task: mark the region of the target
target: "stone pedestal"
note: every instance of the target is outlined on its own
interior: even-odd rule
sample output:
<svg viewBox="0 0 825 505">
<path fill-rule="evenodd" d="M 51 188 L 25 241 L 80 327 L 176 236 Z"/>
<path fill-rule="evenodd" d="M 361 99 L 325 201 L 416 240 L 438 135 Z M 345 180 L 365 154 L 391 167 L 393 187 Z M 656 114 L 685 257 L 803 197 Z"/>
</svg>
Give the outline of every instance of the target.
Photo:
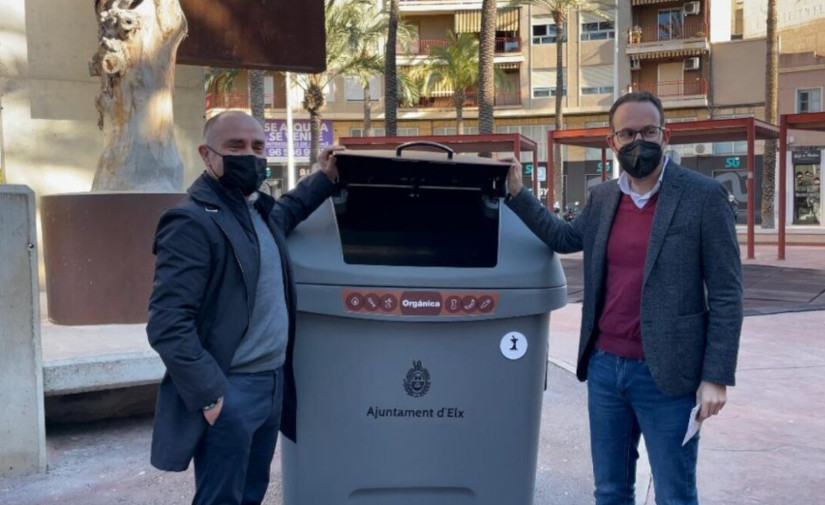
<svg viewBox="0 0 825 505">
<path fill-rule="evenodd" d="M 0 185 L 0 407 L 0 476 L 46 471 L 46 461 L 42 362 L 41 348 L 37 243 L 34 193 L 29 187 L 16 185 Z"/>
<path fill-rule="evenodd" d="M 49 321 L 64 325 L 131 324 L 146 322 L 148 301 L 153 283 L 154 261 L 152 246 L 157 222 L 162 213 L 184 198 L 184 193 L 144 193 L 109 192 L 105 193 L 79 193 L 48 195 L 41 198 L 41 212 Z"/>
</svg>

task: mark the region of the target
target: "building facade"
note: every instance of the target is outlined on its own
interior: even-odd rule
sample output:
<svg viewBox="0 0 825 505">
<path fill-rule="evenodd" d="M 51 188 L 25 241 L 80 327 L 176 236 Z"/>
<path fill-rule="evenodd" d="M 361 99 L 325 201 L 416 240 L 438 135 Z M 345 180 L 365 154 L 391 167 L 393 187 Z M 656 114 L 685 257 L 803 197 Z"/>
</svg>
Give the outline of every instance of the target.
<svg viewBox="0 0 825 505">
<path fill-rule="evenodd" d="M 498 87 L 495 99 L 496 132 L 522 134 L 539 143 L 539 187 L 546 188 L 547 132 L 553 128 L 557 73 L 562 70 L 567 84 L 562 93 L 565 129 L 607 126 L 609 107 L 617 96 L 629 90 L 648 90 L 662 98 L 667 122 L 746 117 L 764 118 L 765 62 L 764 18 L 766 1 L 718 0 L 633 0 L 617 2 L 618 11 L 570 11 L 565 33 L 559 34 L 551 14 L 533 6 L 512 7 L 500 1 L 496 27 L 495 64 L 508 83 Z M 400 0 L 401 19 L 411 28 L 412 39 L 396 48 L 399 71 L 427 62 L 433 48 L 447 44 L 449 32 L 479 35 L 481 0 Z M 383 136 L 383 79 L 377 75 L 371 83 L 369 104 L 365 104 L 363 89 L 354 79 L 338 78 L 326 90 L 327 105 L 322 113 L 328 134 L 321 142 L 333 142 L 343 137 L 364 135 L 364 106 L 370 107 L 373 136 Z M 726 180 L 732 194 L 744 204 L 746 193 L 744 167 L 746 141 L 671 146 L 668 153 L 675 160 Z M 406 104 L 398 110 L 398 136 L 452 135 L 457 133 L 451 89 L 438 87 L 414 104 Z M 825 39 L 823 0 L 801 0 L 791 7 L 780 1 L 780 23 L 783 53 L 788 53 L 786 39 L 794 52 L 814 52 Z M 611 159 L 602 168 L 600 149 L 563 148 L 565 204 L 585 201 L 588 188 L 600 181 L 602 169 L 614 176 Z M 274 74 L 267 77 L 267 116 L 281 121 L 286 115 L 287 87 L 282 76 Z M 237 94 L 210 93 L 207 115 L 227 106 L 244 106 L 247 101 L 243 77 L 236 84 Z M 469 88 L 464 110 L 464 134 L 478 133 L 476 91 Z M 300 106 L 301 96 L 293 89 L 289 100 L 295 120 L 295 142 L 306 142 L 303 122 L 309 118 Z M 823 103 L 814 86 L 803 90 L 802 107 L 813 111 Z M 284 177 L 286 164 L 284 156 L 270 156 L 273 177 Z M 287 132 L 280 125 L 272 153 L 285 152 Z M 780 84 L 803 74 L 810 77 L 810 69 L 792 71 L 783 67 Z M 798 99 L 780 94 L 780 112 L 791 112 Z M 299 172 L 308 171 L 306 150 L 300 147 L 295 158 Z M 563 60 L 560 69 L 556 62 L 556 41 L 561 35 L 563 42 Z M 757 142 L 757 171 L 761 171 L 762 142 Z"/>
</svg>

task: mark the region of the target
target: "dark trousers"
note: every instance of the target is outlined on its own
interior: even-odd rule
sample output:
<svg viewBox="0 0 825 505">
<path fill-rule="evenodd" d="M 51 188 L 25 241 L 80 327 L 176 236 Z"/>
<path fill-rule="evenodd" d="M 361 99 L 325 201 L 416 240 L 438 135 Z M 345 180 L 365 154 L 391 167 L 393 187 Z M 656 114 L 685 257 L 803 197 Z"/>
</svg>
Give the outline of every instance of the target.
<svg viewBox="0 0 825 505">
<path fill-rule="evenodd" d="M 282 381 L 283 373 L 281 368 L 273 372 L 250 374 L 232 374 L 228 376 L 230 387 L 224 396 L 221 413 L 213 426 L 209 427 L 194 456 L 196 491 L 192 505 L 246 505 L 259 504 L 263 501 L 269 482 L 270 465 L 274 454 L 281 415 L 283 391 Z"/>
</svg>

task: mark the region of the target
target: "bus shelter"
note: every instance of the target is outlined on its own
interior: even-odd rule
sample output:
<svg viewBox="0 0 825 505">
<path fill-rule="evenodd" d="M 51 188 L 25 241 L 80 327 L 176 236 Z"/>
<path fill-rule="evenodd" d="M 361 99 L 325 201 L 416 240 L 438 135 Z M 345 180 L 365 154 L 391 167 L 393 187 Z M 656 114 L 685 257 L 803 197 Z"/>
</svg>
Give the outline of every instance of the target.
<svg viewBox="0 0 825 505">
<path fill-rule="evenodd" d="M 780 116 L 778 156 L 779 160 L 779 181 L 778 238 L 778 259 L 785 260 L 786 236 L 786 197 L 787 185 L 786 174 L 787 170 L 788 130 L 797 130 L 825 132 L 825 112 L 785 114 Z"/>
<path fill-rule="evenodd" d="M 754 144 L 756 140 L 776 139 L 780 137 L 779 127 L 752 117 L 745 118 L 717 119 L 672 123 L 665 125 L 670 132 L 669 145 L 676 145 L 709 142 L 747 141 L 747 259 L 753 259 L 755 255 L 754 237 L 755 217 L 755 163 Z M 590 148 L 601 149 L 602 167 L 606 166 L 607 138 L 612 132 L 609 127 L 597 127 L 593 128 L 548 131 L 548 168 L 548 195 L 553 193 L 554 149 L 554 143 Z M 606 170 L 602 170 L 602 180 L 606 180 Z"/>
<path fill-rule="evenodd" d="M 522 153 L 532 152 L 533 164 L 531 183 L 533 194 L 538 196 L 538 144 L 529 138 L 522 135 L 514 134 L 454 135 L 432 136 L 416 136 L 406 137 L 402 136 L 388 137 L 344 137 L 339 139 L 340 144 L 349 149 L 376 150 L 392 150 L 405 142 L 434 142 L 445 146 L 457 153 L 512 153 L 516 159 L 521 159 Z M 426 146 L 419 149 L 427 149 Z"/>
</svg>

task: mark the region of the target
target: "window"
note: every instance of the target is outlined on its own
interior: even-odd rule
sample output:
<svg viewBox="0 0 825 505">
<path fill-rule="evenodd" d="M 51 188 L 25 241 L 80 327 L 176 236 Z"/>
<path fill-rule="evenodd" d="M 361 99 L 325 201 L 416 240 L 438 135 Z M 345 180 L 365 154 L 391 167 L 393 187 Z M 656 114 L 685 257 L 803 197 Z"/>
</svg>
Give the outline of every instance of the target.
<svg viewBox="0 0 825 505">
<path fill-rule="evenodd" d="M 601 161 L 601 149 L 595 148 L 585 148 L 585 160 L 594 160 Z M 609 127 L 609 122 L 605 121 L 606 122 L 586 122 L 585 125 L 586 128 L 604 127 Z M 606 156 L 608 160 L 612 159 L 612 155 L 605 140 L 605 148 L 608 148 L 607 151 Z"/>
<path fill-rule="evenodd" d="M 717 142 L 713 143 L 713 155 L 738 155 L 747 154 L 747 143 L 746 139 L 741 141 L 735 141 Z M 729 115 L 714 115 L 712 119 L 729 119 L 747 117 L 752 117 L 747 114 L 731 114 Z"/>
<path fill-rule="evenodd" d="M 747 154 L 747 141 L 730 141 L 726 142 L 717 142 L 713 144 L 713 155 L 742 155 Z"/>
<path fill-rule="evenodd" d="M 556 87 L 534 87 L 532 97 L 537 98 L 556 97 Z M 566 96 L 567 92 L 566 87 L 563 91 L 562 96 Z"/>
<path fill-rule="evenodd" d="M 348 76 L 344 78 L 345 96 L 346 101 L 363 101 L 364 97 L 364 91 L 358 79 L 354 77 Z M 381 95 L 380 86 L 381 85 L 379 76 L 372 76 L 369 81 L 370 87 L 370 100 L 375 101 L 379 100 Z"/>
<path fill-rule="evenodd" d="M 532 98 L 556 97 L 556 69 L 545 69 L 543 70 L 535 70 L 532 74 Z M 566 96 L 567 93 L 566 86 L 563 90 L 562 96 Z"/>
<path fill-rule="evenodd" d="M 457 135 L 457 127 L 437 127 L 433 129 L 433 135 Z M 478 127 L 470 127 L 466 126 L 462 129 L 465 135 L 475 135 L 479 133 Z"/>
<path fill-rule="evenodd" d="M 606 94 L 611 94 L 615 91 L 613 86 L 595 86 L 593 87 L 583 87 L 581 91 L 583 95 Z"/>
<path fill-rule="evenodd" d="M 537 24 L 532 26 L 532 42 L 534 45 L 555 43 L 557 40 L 557 32 L 555 24 Z"/>
<path fill-rule="evenodd" d="M 537 143 L 538 151 L 538 160 L 547 160 L 547 132 L 554 129 L 553 125 L 526 125 L 518 126 L 514 125 L 512 126 L 496 126 L 496 133 L 517 133 L 529 138 Z M 521 162 L 532 163 L 533 152 L 521 152 Z M 514 153 L 498 153 L 499 158 L 509 155 L 514 155 Z M 565 152 L 566 146 L 562 146 L 563 152 Z"/>
<path fill-rule="evenodd" d="M 658 14 L 658 40 L 680 39 L 683 38 L 683 11 L 680 9 L 670 9 L 668 10 L 660 10 Z"/>
<path fill-rule="evenodd" d="M 797 113 L 818 112 L 822 112 L 822 88 L 814 88 L 810 89 L 797 89 Z"/>
<path fill-rule="evenodd" d="M 274 107 L 274 95 L 275 97 L 274 77 L 271 75 L 264 75 L 264 106 L 270 108 Z"/>
<path fill-rule="evenodd" d="M 595 21 L 582 23 L 580 39 L 582 41 L 600 40 L 615 39 L 615 29 L 613 21 Z"/>
<path fill-rule="evenodd" d="M 596 66 L 582 66 L 580 70 L 581 95 L 612 94 L 614 90 L 613 83 L 613 77 L 614 65 L 598 65 Z"/>
<path fill-rule="evenodd" d="M 697 152 L 696 148 L 697 144 L 679 144 L 675 145 L 668 145 L 668 155 L 676 154 L 675 162 L 679 163 L 682 157 L 691 157 L 695 156 Z M 665 118 L 666 125 L 667 127 L 667 123 L 692 122 L 697 120 L 697 117 L 684 116 L 682 117 L 675 117 Z"/>
<path fill-rule="evenodd" d="M 419 134 L 419 130 L 416 126 L 411 128 L 397 128 L 397 136 L 414 136 Z M 350 136 L 355 137 L 363 137 L 364 129 L 362 128 L 350 128 Z M 386 132 L 385 128 L 376 128 L 372 128 L 373 136 L 385 136 Z"/>
</svg>

